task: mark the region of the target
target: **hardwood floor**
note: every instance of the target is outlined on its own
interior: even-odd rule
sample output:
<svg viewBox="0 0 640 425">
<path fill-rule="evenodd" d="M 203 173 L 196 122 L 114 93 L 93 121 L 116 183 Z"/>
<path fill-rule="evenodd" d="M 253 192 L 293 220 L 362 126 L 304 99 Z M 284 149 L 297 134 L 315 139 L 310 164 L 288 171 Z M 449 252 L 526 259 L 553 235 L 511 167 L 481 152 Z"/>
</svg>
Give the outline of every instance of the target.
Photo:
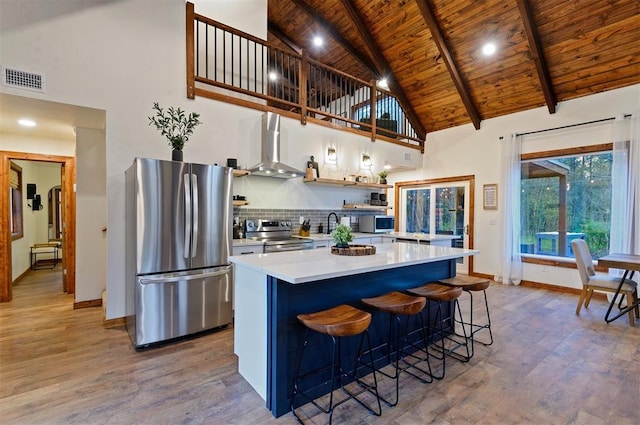
<svg viewBox="0 0 640 425">
<path fill-rule="evenodd" d="M 42 270 L 29 273 L 14 289 L 14 301 L 0 305 L 0 423 L 9 424 L 296 424 L 291 413 L 274 420 L 261 399 L 237 372 L 237 360 L 233 354 L 233 335 L 230 329 L 143 352 L 135 352 L 124 328 L 103 329 L 101 308 L 73 309 L 73 296 L 61 294 L 60 273 Z M 403 374 L 399 406 L 383 407 L 382 417 L 372 417 L 353 401 L 340 406 L 334 415 L 335 424 L 640 424 L 640 327 L 630 328 L 624 319 L 608 325 L 604 323 L 605 301 L 597 298 L 577 317 L 574 312 L 578 296 L 537 289 L 493 284 L 489 290 L 495 342 L 492 347 L 476 346 L 476 354 L 470 363 L 448 362 L 445 380 L 424 385 Z M 302 416 L 313 414 L 308 423 L 326 423 L 326 417 L 305 406 L 301 410 Z M 380 382 L 383 391 L 391 390 L 391 382 Z"/>
</svg>

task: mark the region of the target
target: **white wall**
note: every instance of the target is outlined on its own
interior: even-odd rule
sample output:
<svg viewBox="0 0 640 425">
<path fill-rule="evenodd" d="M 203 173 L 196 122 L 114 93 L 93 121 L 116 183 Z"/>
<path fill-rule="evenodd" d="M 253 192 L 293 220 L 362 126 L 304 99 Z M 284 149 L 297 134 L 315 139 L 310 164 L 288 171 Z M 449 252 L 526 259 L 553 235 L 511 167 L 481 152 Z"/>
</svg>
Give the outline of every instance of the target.
<svg viewBox="0 0 640 425">
<path fill-rule="evenodd" d="M 281 122 L 281 160 L 289 165 L 303 170 L 311 156 L 318 162 L 320 178 L 342 179 L 346 175 L 354 174 L 366 176 L 372 179 L 377 178 L 377 172 L 381 170 L 386 159 L 393 158 L 407 166 L 420 167 L 421 155 L 419 151 L 380 141 L 371 142 L 369 138 L 310 124 L 303 126 L 298 120 L 282 117 Z M 305 184 L 299 179 L 285 180 L 253 176 L 234 179 L 234 194 L 247 195 L 250 202 L 250 208 L 278 208 L 293 209 L 302 208 L 325 209 L 340 209 L 344 201 L 362 203 L 370 197 L 370 191 L 359 189 L 352 189 L 335 186 L 327 187 Z M 254 146 L 247 155 L 239 152 L 240 164 L 250 166 L 257 164 L 260 160 L 259 144 L 261 135 L 261 120 L 259 116 L 248 120 L 246 126 L 251 128 L 250 135 Z M 337 160 L 336 164 L 327 164 L 325 160 L 327 150 L 330 146 L 336 148 Z M 370 154 L 373 166 L 370 170 L 360 168 L 362 153 Z M 411 160 L 404 161 L 404 152 L 411 154 Z"/>
<path fill-rule="evenodd" d="M 51 139 L 45 139 L 37 137 L 29 137 L 13 134 L 0 134 L 0 149 L 7 151 L 16 152 L 36 153 L 71 157 L 75 156 L 75 141 Z"/>
<path fill-rule="evenodd" d="M 77 137 L 76 198 L 76 244 L 78 248 L 76 252 L 76 301 L 100 299 L 102 291 L 106 286 L 106 262 L 107 242 L 106 233 L 102 230 L 107 227 L 106 212 L 106 171 L 104 133 L 98 130 L 85 128 L 76 128 Z"/>
<path fill-rule="evenodd" d="M 106 269 L 107 319 L 124 316 L 124 171 L 136 156 L 170 159 L 170 149 L 155 128 L 148 126 L 148 120 L 154 100 L 164 107 L 173 106 L 200 113 L 202 122 L 185 147 L 184 161 L 224 164 L 230 156 L 249 166 L 259 161 L 261 112 L 205 99 L 187 100 L 185 82 L 185 6 L 183 0 L 159 0 L 152 3 L 143 0 L 101 1 L 78 1 L 78 8 L 41 0 L 28 0 L 20 2 L 0 2 L 2 22 L 12 22 L 11 26 L 4 26 L 0 35 L 0 64 L 46 74 L 48 91 L 44 94 L 0 87 L 2 92 L 106 110 L 106 210 L 108 231 Z M 498 178 L 497 138 L 512 131 L 525 131 L 611 115 L 607 109 L 626 109 L 632 96 L 637 103 L 637 86 L 632 95 L 616 93 L 591 101 L 578 100 L 574 109 L 571 103 L 561 104 L 556 115 L 550 117 L 543 108 L 522 114 L 485 121 L 478 132 L 470 125 L 429 135 L 426 155 L 419 175 L 412 173 L 389 175 L 395 180 L 475 174 L 478 192 L 484 183 L 496 182 Z M 370 150 L 377 172 L 386 156 L 398 156 L 398 152 L 383 142 L 372 143 L 366 138 L 309 125 L 302 127 L 297 121 L 285 119 L 283 123 L 283 160 L 302 168 L 311 153 L 320 159 L 328 143 L 336 144 L 344 161 L 357 161 L 361 150 Z M 277 181 L 250 177 L 238 184 L 235 190 L 248 196 L 254 207 L 308 207 L 340 205 L 348 193 L 297 185 L 291 181 Z M 211 0 L 195 2 L 197 12 L 262 38 L 266 38 L 266 0 Z M 477 211 L 476 234 L 477 247 L 483 252 L 475 263 L 478 272 L 494 273 L 492 228 L 487 222 L 497 213 Z M 98 293 L 104 283 L 77 279 L 77 295 Z M 77 234 L 92 229 L 77 228 Z M 348 162 L 344 168 L 356 166 Z"/>
<path fill-rule="evenodd" d="M 12 282 L 30 268 L 30 247 L 36 243 L 48 243 L 48 192 L 52 187 L 60 185 L 61 164 L 32 161 L 12 160 L 22 168 L 23 198 L 23 224 L 24 236 L 12 242 Z M 41 196 L 42 210 L 32 210 L 33 201 L 26 198 L 26 183 L 36 184 L 36 193 Z M 37 258 L 47 258 L 43 255 Z"/>
<path fill-rule="evenodd" d="M 428 134 L 425 149 L 423 168 L 417 172 L 394 173 L 389 175 L 388 182 L 468 175 L 475 175 L 475 248 L 482 252 L 474 258 L 474 271 L 494 275 L 497 267 L 497 251 L 496 236 L 501 225 L 499 210 L 482 210 L 482 188 L 484 184 L 499 183 L 499 189 L 504 186 L 500 182 L 500 137 L 513 133 L 523 133 L 613 117 L 621 113 L 629 113 L 640 108 L 640 85 L 628 87 L 560 103 L 555 114 L 550 115 L 545 107 L 483 121 L 480 130 L 474 130 L 471 124 Z M 611 142 L 612 122 L 610 123 L 524 137 L 523 152 L 531 152 Z M 573 270 L 524 264 L 524 279 L 539 282 L 571 287 L 580 287 L 577 273 Z"/>
</svg>

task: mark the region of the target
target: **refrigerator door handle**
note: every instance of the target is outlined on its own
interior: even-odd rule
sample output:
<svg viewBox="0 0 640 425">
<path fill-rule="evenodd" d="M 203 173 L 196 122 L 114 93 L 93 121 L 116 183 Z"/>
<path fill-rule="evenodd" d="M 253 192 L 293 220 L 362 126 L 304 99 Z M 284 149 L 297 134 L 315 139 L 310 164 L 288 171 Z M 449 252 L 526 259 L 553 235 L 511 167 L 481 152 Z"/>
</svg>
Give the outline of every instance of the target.
<svg viewBox="0 0 640 425">
<path fill-rule="evenodd" d="M 180 281 L 185 281 L 206 278 L 227 274 L 231 271 L 232 267 L 230 266 L 225 266 L 212 269 L 208 269 L 201 273 L 188 274 L 184 275 L 174 274 L 165 274 L 161 276 L 151 277 L 142 277 L 138 278 L 138 282 L 143 285 L 148 284 L 153 284 Z"/>
<path fill-rule="evenodd" d="M 198 225 L 199 221 L 198 214 L 199 210 L 198 197 L 198 185 L 197 174 L 192 174 L 192 188 L 193 210 L 193 239 L 191 257 L 196 257 L 197 252 L 198 236 Z"/>
<path fill-rule="evenodd" d="M 189 174 L 183 174 L 184 180 L 185 216 L 184 237 L 184 258 L 189 258 L 189 247 L 191 226 L 191 192 L 190 187 Z"/>
</svg>

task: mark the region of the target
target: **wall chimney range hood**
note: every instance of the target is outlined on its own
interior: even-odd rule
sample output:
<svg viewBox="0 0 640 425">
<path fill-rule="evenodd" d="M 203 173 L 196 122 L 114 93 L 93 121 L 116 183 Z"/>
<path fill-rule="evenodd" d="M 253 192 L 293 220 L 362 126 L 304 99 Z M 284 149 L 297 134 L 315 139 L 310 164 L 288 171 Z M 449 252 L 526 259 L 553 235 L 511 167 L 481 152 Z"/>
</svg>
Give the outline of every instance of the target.
<svg viewBox="0 0 640 425">
<path fill-rule="evenodd" d="M 292 178 L 304 176 L 304 172 L 280 162 L 280 115 L 270 112 L 266 112 L 262 118 L 262 145 L 261 162 L 248 169 L 252 175 L 281 178 Z"/>
</svg>

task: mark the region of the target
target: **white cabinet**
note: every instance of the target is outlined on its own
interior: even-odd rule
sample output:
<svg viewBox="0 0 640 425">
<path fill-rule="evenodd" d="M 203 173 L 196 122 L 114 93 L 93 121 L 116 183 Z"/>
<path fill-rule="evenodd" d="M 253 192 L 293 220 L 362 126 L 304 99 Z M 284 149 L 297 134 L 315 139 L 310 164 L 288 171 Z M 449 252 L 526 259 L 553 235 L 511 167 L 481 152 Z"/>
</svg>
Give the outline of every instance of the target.
<svg viewBox="0 0 640 425">
<path fill-rule="evenodd" d="M 232 255 L 242 255 L 259 253 L 263 253 L 263 244 L 256 244 L 248 245 L 244 244 L 246 245 L 234 246 L 232 249 Z"/>
<path fill-rule="evenodd" d="M 362 245 L 367 245 L 372 243 L 372 238 L 370 237 L 354 237 L 352 243 Z"/>
<path fill-rule="evenodd" d="M 331 246 L 332 245 L 332 241 L 330 240 L 318 240 L 313 242 L 315 243 L 313 244 L 314 248 L 326 248 Z"/>
</svg>

